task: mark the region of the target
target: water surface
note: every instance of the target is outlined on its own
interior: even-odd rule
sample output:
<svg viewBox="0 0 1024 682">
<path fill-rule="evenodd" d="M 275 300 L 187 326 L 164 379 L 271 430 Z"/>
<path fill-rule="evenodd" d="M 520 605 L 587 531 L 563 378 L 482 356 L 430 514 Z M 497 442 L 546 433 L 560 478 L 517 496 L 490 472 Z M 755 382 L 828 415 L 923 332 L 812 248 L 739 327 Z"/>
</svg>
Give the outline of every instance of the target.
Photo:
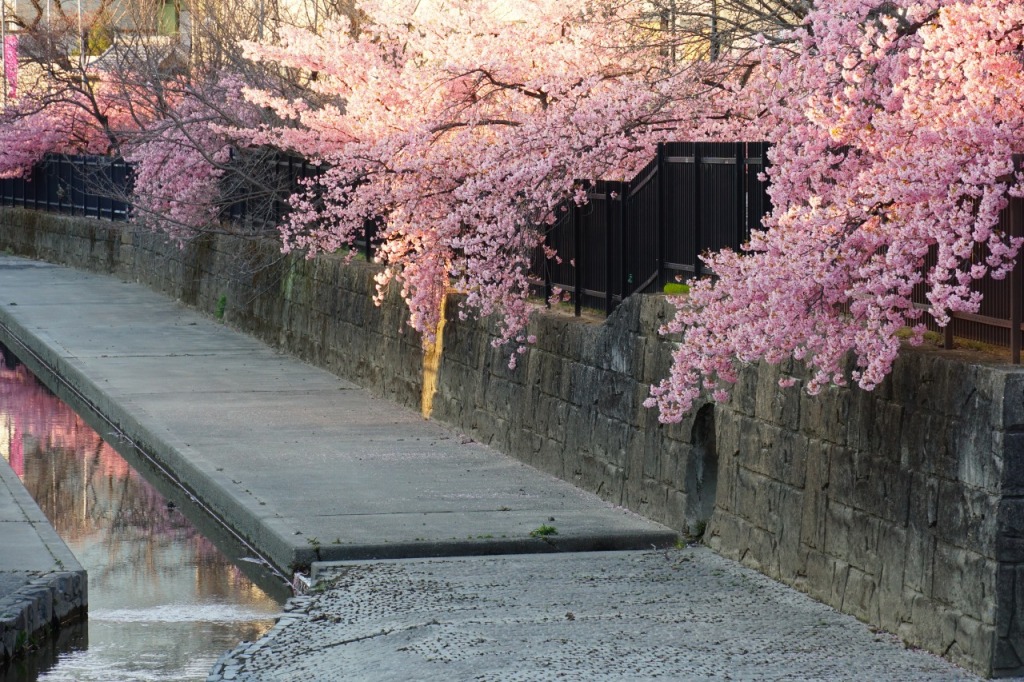
<svg viewBox="0 0 1024 682">
<path fill-rule="evenodd" d="M 86 626 L 65 629 L 61 641 L 0 675 L 0 679 L 90 682 L 204 680 L 216 658 L 242 640 L 255 640 L 270 628 L 286 593 L 279 581 L 259 572 L 256 564 L 239 561 L 246 551 L 231 542 L 226 533 L 200 514 L 183 493 L 157 475 L 136 456 L 131 465 L 80 416 L 46 388 L 4 349 L 0 370 L 0 450 L 88 574 L 89 616 Z M 233 563 L 207 536 L 214 537 L 238 563 Z M 146 471 L 152 484 L 132 466 Z"/>
</svg>

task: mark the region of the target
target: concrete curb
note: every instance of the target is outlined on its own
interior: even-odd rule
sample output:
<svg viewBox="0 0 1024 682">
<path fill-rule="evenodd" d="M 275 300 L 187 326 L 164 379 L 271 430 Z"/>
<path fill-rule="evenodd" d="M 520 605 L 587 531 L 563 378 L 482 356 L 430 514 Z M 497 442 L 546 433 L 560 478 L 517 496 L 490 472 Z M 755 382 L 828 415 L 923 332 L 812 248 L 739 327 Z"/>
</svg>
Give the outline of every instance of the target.
<svg viewBox="0 0 1024 682">
<path fill-rule="evenodd" d="M 87 574 L 72 553 L 45 519 L 40 509 L 6 461 L 0 460 L 0 493 L 6 491 L 26 514 L 24 525 L 29 525 L 38 536 L 48 556 L 33 557 L 38 561 L 37 566 L 49 564 L 54 570 L 3 571 L 10 580 L 23 582 L 21 586 L 9 594 L 0 596 L 0 664 L 17 657 L 59 629 L 61 625 L 84 618 L 87 610 Z"/>
<path fill-rule="evenodd" d="M 15 593 L 0 600 L 0 663 L 13 659 L 32 648 L 43 638 L 47 637 L 64 625 L 84 618 L 87 610 L 87 578 L 85 570 L 46 574 L 34 579 Z"/>
</svg>

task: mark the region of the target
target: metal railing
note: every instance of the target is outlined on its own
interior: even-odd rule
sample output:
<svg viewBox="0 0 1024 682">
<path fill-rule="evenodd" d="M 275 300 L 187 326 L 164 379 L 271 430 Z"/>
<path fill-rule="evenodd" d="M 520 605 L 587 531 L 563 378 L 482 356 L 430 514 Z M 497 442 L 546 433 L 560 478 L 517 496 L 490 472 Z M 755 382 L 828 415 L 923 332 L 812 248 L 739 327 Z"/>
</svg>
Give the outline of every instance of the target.
<svg viewBox="0 0 1024 682">
<path fill-rule="evenodd" d="M 766 167 L 767 142 L 718 143 L 687 142 L 659 144 L 655 158 L 629 182 L 600 181 L 590 184 L 585 206 L 567 202 L 557 222 L 545 233 L 545 245 L 556 250 L 560 259 L 548 259 L 542 247 L 533 254 L 531 272 L 537 294 L 548 299 L 555 286 L 567 293 L 577 315 L 586 307 L 610 314 L 620 302 L 634 293 L 660 292 L 667 282 L 710 274 L 700 261 L 700 253 L 726 248 L 739 249 L 771 208 L 766 182 L 758 177 Z M 26 178 L 0 179 L 0 205 L 120 221 L 130 218 L 131 164 L 109 157 L 48 155 Z M 941 330 L 927 314 L 925 322 L 931 330 L 943 333 L 946 347 L 952 347 L 954 337 L 1010 348 L 1014 363 L 1020 363 L 1024 312 L 1024 256 L 1008 277 L 998 280 L 988 277 L 971 284 L 984 297 L 978 314 L 954 313 L 952 323 Z M 230 221 L 280 221 L 288 212 L 287 193 L 299 189 L 301 179 L 313 177 L 319 170 L 304 160 L 281 154 L 273 161 L 282 195 L 256 202 L 245 198 L 227 202 L 223 217 Z M 1024 237 L 1024 199 L 1011 197 L 996 229 L 1012 236 Z M 368 220 L 356 245 L 370 260 L 376 247 L 379 225 Z M 927 309 L 926 285 L 915 287 L 914 303 Z M 986 246 L 975 247 L 975 262 L 985 262 Z M 1024 155 L 1014 156 L 1017 169 L 1024 168 Z M 934 265 L 934 251 L 924 267 Z"/>
<path fill-rule="evenodd" d="M 0 179 L 0 205 L 119 221 L 128 220 L 130 207 L 126 200 L 131 190 L 132 174 L 131 165 L 121 159 L 102 156 L 85 156 L 47 155 L 41 163 L 35 165 L 28 177 Z"/>
</svg>

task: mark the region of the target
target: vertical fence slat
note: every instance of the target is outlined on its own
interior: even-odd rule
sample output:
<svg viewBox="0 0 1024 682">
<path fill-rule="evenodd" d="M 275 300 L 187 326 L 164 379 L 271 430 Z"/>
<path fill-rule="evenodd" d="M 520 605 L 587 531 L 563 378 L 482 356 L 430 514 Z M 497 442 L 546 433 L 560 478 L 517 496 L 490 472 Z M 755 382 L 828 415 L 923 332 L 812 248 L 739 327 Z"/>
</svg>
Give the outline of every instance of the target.
<svg viewBox="0 0 1024 682">
<path fill-rule="evenodd" d="M 747 189 L 746 184 L 746 163 L 747 155 L 745 142 L 736 142 L 734 152 L 735 164 L 734 168 L 735 190 L 734 200 L 735 224 L 734 247 L 738 247 L 747 240 L 746 229 Z"/>
<path fill-rule="evenodd" d="M 619 185 L 619 220 L 620 242 L 620 304 L 631 293 L 629 289 L 629 261 L 628 257 L 629 249 L 628 241 L 630 232 L 626 217 L 626 203 L 630 190 L 630 184 L 622 181 Z"/>
<path fill-rule="evenodd" d="M 612 278 L 612 244 L 611 213 L 612 193 L 611 184 L 606 182 L 604 185 L 604 198 L 605 245 L 605 314 L 610 315 L 613 309 Z"/>
<path fill-rule="evenodd" d="M 582 310 L 583 272 L 583 254 L 582 231 L 581 208 L 573 200 L 572 211 L 572 223 L 574 235 L 573 255 L 574 273 L 574 313 L 578 318 L 581 314 Z"/>
<path fill-rule="evenodd" d="M 695 143 L 694 148 L 694 179 L 692 185 L 692 197 L 694 218 L 693 225 L 693 248 L 692 259 L 694 266 L 694 278 L 699 278 L 702 274 L 703 266 L 700 258 L 702 245 L 701 239 L 703 218 L 702 195 L 702 185 L 703 143 Z"/>
<path fill-rule="evenodd" d="M 1009 298 L 1010 306 L 1010 341 L 1012 360 L 1013 364 L 1020 364 L 1021 348 L 1021 333 L 1022 311 L 1021 307 L 1022 291 L 1024 284 L 1024 266 L 1020 263 L 1022 257 L 1018 256 L 1011 273 L 1010 292 Z M 1017 237 L 1024 236 L 1024 206 L 1021 205 L 1024 200 L 1017 198 L 1011 198 L 1008 206 L 1011 237 Z"/>
<path fill-rule="evenodd" d="M 667 176 L 665 160 L 665 143 L 658 143 L 657 148 L 656 184 L 657 194 L 655 211 L 656 237 L 656 265 L 657 269 L 655 283 L 658 291 L 662 290 L 667 277 L 665 264 L 666 240 L 665 234 L 666 230 L 666 218 L 668 214 L 665 203 L 667 196 L 666 186 L 667 182 Z"/>
</svg>

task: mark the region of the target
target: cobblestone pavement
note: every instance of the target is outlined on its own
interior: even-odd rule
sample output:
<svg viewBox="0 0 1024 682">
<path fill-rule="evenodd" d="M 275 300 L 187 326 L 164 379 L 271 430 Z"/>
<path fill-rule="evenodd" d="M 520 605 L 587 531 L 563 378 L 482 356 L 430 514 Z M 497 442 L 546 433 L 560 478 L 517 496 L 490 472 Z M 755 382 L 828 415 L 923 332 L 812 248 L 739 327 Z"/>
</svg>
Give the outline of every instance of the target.
<svg viewBox="0 0 1024 682">
<path fill-rule="evenodd" d="M 673 550 L 324 564 L 318 567 L 324 591 L 294 599 L 282 620 L 261 641 L 243 644 L 220 659 L 207 680 L 497 680 L 509 682 L 520 680 L 977 680 L 975 676 L 930 653 L 905 648 L 894 636 L 873 630 L 858 621 L 703 548 Z"/>
</svg>

